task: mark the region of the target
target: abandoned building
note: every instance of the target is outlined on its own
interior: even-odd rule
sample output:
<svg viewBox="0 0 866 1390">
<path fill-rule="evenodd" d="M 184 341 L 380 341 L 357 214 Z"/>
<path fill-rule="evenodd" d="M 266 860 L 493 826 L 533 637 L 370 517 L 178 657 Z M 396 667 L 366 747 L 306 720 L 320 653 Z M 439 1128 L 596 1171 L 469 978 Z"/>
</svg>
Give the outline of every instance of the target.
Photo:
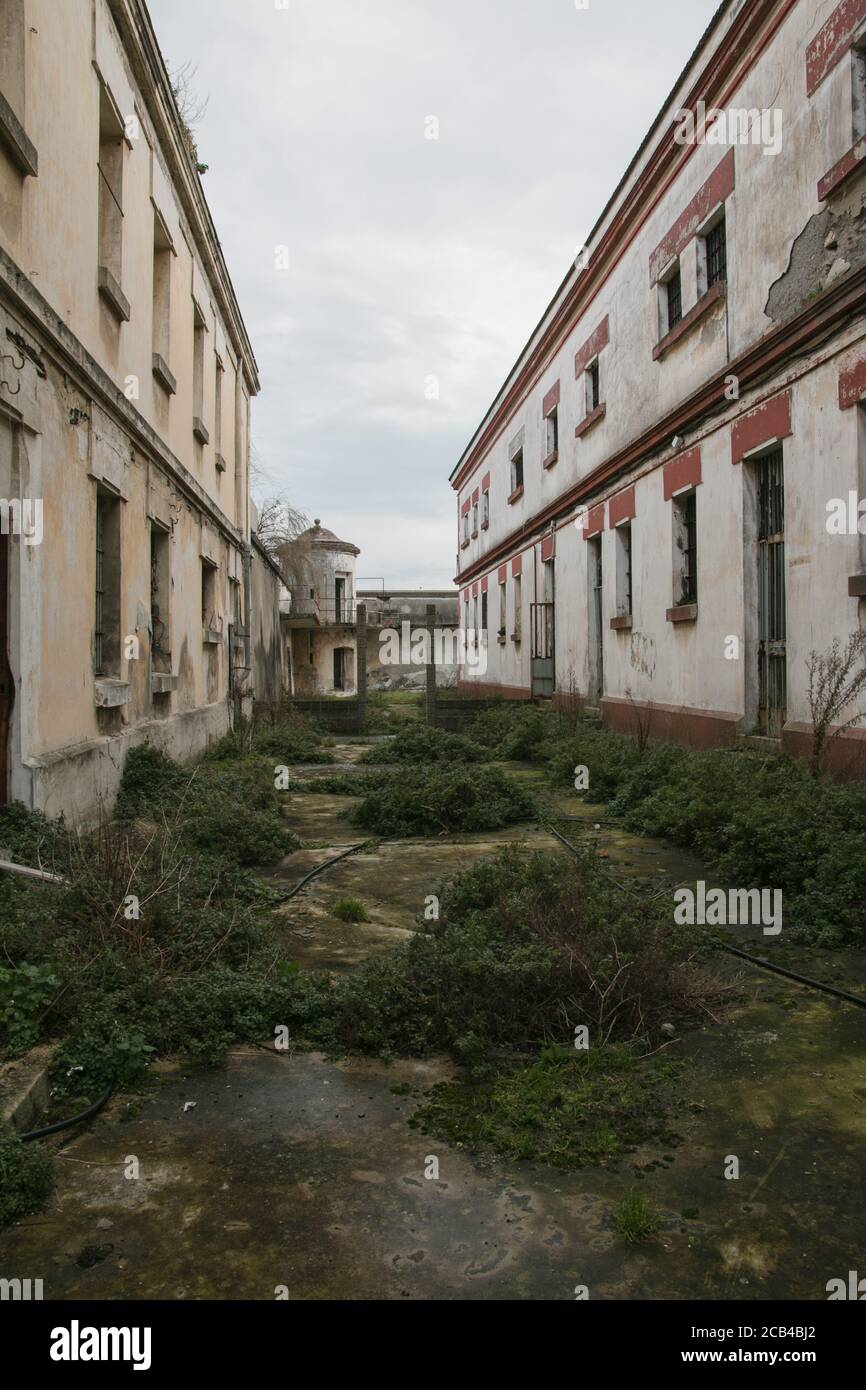
<svg viewBox="0 0 866 1390">
<path fill-rule="evenodd" d="M 437 669 L 437 683 L 447 685 L 456 679 L 456 636 L 458 628 L 457 598 L 453 591 L 385 590 L 384 579 L 361 589 L 356 584 L 357 546 L 339 539 L 318 520 L 285 550 L 287 586 L 282 605 L 282 619 L 290 649 L 291 691 L 297 697 L 356 695 L 358 642 L 364 642 L 368 685 L 375 691 L 417 685 L 420 690 L 426 681 L 426 663 L 412 660 L 412 634 L 426 630 L 430 621 L 440 636 L 441 660 Z"/>
<path fill-rule="evenodd" d="M 248 468 L 249 400 L 259 390 L 256 365 L 197 172 L 195 148 L 178 110 L 144 2 L 134 0 L 4 0 L 0 71 L 0 483 L 5 518 L 0 546 L 0 630 L 3 642 L 0 694 L 0 798 L 82 819 L 113 799 L 128 747 L 146 738 L 179 758 L 194 754 L 229 727 L 234 711 L 253 693 L 250 610 L 253 565 L 261 566 L 259 591 L 274 616 L 259 623 L 262 653 L 278 630 L 279 574 L 250 548 Z"/>
<path fill-rule="evenodd" d="M 654 734 L 699 746 L 732 744 L 743 733 L 779 739 L 788 751 L 803 752 L 809 736 L 808 659 L 864 627 L 866 594 L 866 436 L 866 4 L 828 0 L 734 0 L 722 6 L 450 477 L 456 493 L 461 621 L 470 641 L 487 644 L 485 674 L 465 663 L 460 682 L 477 691 L 521 698 L 576 693 L 618 728 L 648 716 Z M 854 728 L 836 742 L 836 756 L 862 761 L 865 734 Z"/>
</svg>

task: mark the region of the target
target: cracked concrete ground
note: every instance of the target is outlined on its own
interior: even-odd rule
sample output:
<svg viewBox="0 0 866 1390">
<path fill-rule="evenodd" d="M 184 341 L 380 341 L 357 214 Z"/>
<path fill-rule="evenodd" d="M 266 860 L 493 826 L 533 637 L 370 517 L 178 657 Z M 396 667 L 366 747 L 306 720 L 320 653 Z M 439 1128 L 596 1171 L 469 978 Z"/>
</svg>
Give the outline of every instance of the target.
<svg viewBox="0 0 866 1390">
<path fill-rule="evenodd" d="M 156 1091 L 132 1111 L 118 1098 L 91 1128 L 67 1141 L 59 1157 L 57 1190 L 45 1210 L 0 1236 L 0 1276 L 44 1278 L 47 1299 L 273 1299 L 281 1288 L 293 1299 L 572 1299 L 579 1285 L 594 1299 L 825 1299 L 827 1281 L 862 1266 L 866 1208 L 859 1172 L 866 1138 L 866 1028 L 862 1012 L 770 976 L 751 974 L 743 980 L 743 1002 L 724 1019 L 677 1041 L 674 1051 L 687 1062 L 670 1148 L 647 1145 L 613 1167 L 563 1174 L 539 1165 L 504 1161 L 426 1136 L 406 1123 L 431 1086 L 453 1075 L 446 1061 L 328 1061 L 319 1054 L 277 1054 L 267 1048 L 236 1050 L 218 1072 L 163 1065 Z M 341 971 L 407 937 L 425 896 L 444 875 L 495 849 L 501 838 L 489 835 L 450 841 L 390 843 L 345 862 L 313 883 L 284 910 L 287 935 L 301 964 Z M 588 833 L 619 874 L 670 881 L 695 875 L 695 863 L 662 846 L 596 822 L 597 809 L 563 797 L 559 811 L 582 819 L 562 826 L 574 838 Z M 340 798 L 296 797 L 288 810 L 326 832 L 315 848 L 294 854 L 271 878 L 288 883 L 356 837 L 338 814 Z M 658 1238 L 632 1247 L 615 1232 L 612 1212 L 627 1190 L 644 1190 L 663 1215 Z M 807 974 L 828 973 L 851 989 L 862 986 L 863 964 L 846 953 L 811 952 Z M 372 921 L 348 926 L 330 915 L 335 900 L 346 895 L 363 900 Z M 740 1179 L 726 1182 L 723 1169 L 730 1154 L 740 1159 Z M 525 835 L 545 844 L 545 833 L 525 826 Z"/>
</svg>

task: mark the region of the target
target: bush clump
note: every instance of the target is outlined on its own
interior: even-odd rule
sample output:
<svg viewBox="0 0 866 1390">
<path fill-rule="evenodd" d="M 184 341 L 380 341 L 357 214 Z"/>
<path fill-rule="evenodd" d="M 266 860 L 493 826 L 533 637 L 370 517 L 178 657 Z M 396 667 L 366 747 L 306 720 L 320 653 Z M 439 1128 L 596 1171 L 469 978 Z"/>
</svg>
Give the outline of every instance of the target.
<svg viewBox="0 0 866 1390">
<path fill-rule="evenodd" d="M 407 726 L 392 739 L 373 746 L 364 753 L 360 761 L 365 764 L 390 763 L 406 764 L 415 767 L 427 765 L 460 763 L 465 765 L 483 761 L 487 755 L 478 744 L 458 735 L 448 733 L 440 729 L 419 723 Z"/>
<path fill-rule="evenodd" d="M 11 1126 L 0 1121 L 0 1229 L 39 1209 L 50 1193 L 53 1183 L 53 1166 L 50 1156 L 34 1144 L 23 1144 Z"/>
<path fill-rule="evenodd" d="M 495 767 L 448 767 L 408 769 L 400 775 L 372 779 L 358 790 L 362 798 L 350 815 L 354 823 L 375 834 L 384 837 L 441 835 L 459 832 L 490 831 L 533 818 L 537 812 L 533 800 L 521 786 Z"/>
</svg>

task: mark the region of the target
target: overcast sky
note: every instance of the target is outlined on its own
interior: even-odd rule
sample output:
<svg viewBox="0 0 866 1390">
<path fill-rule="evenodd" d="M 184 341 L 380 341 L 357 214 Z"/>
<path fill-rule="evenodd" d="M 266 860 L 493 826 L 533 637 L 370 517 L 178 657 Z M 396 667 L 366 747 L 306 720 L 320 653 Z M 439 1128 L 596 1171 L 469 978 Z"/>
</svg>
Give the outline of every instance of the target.
<svg viewBox="0 0 866 1390">
<path fill-rule="evenodd" d="M 262 391 L 253 408 L 252 445 L 262 472 L 260 492 L 285 491 L 300 509 L 361 548 L 358 578 L 383 578 L 390 587 L 450 586 L 455 570 L 455 500 L 447 478 L 716 9 L 718 0 L 590 0 L 586 10 L 571 0 L 148 0 L 168 67 L 197 64 L 196 88 L 210 101 L 197 129 L 200 159 L 210 165 L 203 181 L 261 372 Z M 275 266 L 275 247 L 288 247 L 288 270 Z"/>
</svg>

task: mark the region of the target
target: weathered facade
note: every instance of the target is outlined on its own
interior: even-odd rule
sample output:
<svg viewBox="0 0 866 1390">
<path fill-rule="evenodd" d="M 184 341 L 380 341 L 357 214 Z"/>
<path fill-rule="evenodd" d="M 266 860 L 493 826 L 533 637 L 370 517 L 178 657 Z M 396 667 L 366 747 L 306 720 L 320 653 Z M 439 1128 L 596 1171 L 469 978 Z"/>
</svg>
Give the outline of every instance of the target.
<svg viewBox="0 0 866 1390">
<path fill-rule="evenodd" d="M 88 817 L 116 791 L 127 747 L 147 737 L 177 757 L 193 754 L 226 730 L 248 687 L 251 667 L 248 454 L 250 398 L 259 389 L 256 366 L 201 186 L 191 139 L 181 123 L 144 0 L 6 0 L 0 82 L 0 490 L 10 520 L 0 554 L 0 611 L 3 645 L 0 794 L 54 814 Z M 15 526 L 14 504 L 40 516 L 40 537 Z"/>
<path fill-rule="evenodd" d="M 866 540 L 857 525 L 866 490 L 866 0 L 731 0 L 723 5 L 451 476 L 457 495 L 460 603 L 463 626 L 487 645 L 486 673 L 463 668 L 464 684 L 518 698 L 574 691 L 600 707 L 607 722 L 620 727 L 651 714 L 654 732 L 698 745 L 731 743 L 742 732 L 778 737 L 794 752 L 809 742 L 808 659 L 863 627 L 866 607 Z M 837 743 L 838 757 L 858 758 L 865 735 L 855 729 Z M 832 521 L 844 501 L 847 525 Z"/>
<path fill-rule="evenodd" d="M 356 691 L 356 626 L 355 569 L 359 548 L 340 540 L 317 519 L 313 527 L 303 533 L 293 548 L 295 556 L 289 597 L 284 606 L 283 623 L 290 640 L 294 695 L 299 696 L 330 695 L 353 695 Z"/>
</svg>

